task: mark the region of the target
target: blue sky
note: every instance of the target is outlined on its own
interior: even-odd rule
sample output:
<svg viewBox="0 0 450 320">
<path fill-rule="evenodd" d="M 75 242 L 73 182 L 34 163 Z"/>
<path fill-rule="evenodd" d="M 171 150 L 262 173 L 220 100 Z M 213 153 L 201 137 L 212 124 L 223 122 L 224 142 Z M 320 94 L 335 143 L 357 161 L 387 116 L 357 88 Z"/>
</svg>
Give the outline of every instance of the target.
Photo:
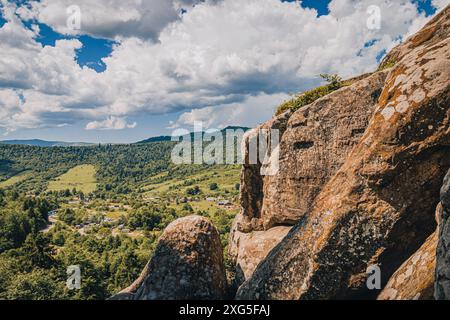
<svg viewBox="0 0 450 320">
<path fill-rule="evenodd" d="M 412 2 L 416 3 L 420 12 L 425 12 L 427 16 L 432 15 L 436 13 L 436 8 L 432 5 L 432 1 L 430 0 L 415 0 Z"/>
<path fill-rule="evenodd" d="M 326 15 L 329 13 L 328 4 L 332 1 L 330 0 L 303 0 L 301 4 L 302 7 L 306 8 L 315 9 L 318 13 L 319 16 Z M 288 0 L 285 2 L 295 2 L 295 0 Z"/>
<path fill-rule="evenodd" d="M 63 39 L 78 39 L 83 45 L 81 49 L 77 50 L 76 60 L 81 67 L 86 66 L 93 69 L 98 72 L 103 72 L 106 68 L 106 66 L 101 59 L 108 56 L 112 53 L 112 48 L 115 42 L 107 39 L 99 39 L 86 35 L 77 36 L 75 37 L 65 36 L 56 32 L 50 27 L 41 23 L 37 23 L 40 29 L 40 33 L 36 40 L 44 46 L 55 46 L 55 41 Z M 24 23 L 29 26 L 31 22 Z"/>
<path fill-rule="evenodd" d="M 33 72 L 23 79 L 23 83 L 15 84 L 20 75 L 10 80 L 3 80 L 0 73 L 0 88 L 7 97 L 17 95 L 17 103 L 23 103 L 27 98 L 34 109 L 28 113 L 28 105 L 14 108 L 10 107 L 5 110 L 16 110 L 17 114 L 9 113 L 10 119 L 17 119 L 17 125 L 0 121 L 0 135 L 3 127 L 3 139 L 24 139 L 37 138 L 49 140 L 102 142 L 133 142 L 152 136 L 170 134 L 175 126 L 186 126 L 192 120 L 206 120 L 208 126 L 222 126 L 229 124 L 253 126 L 267 119 L 275 106 L 292 92 L 304 90 L 319 84 L 317 74 L 321 72 L 336 72 L 344 75 L 362 72 L 374 67 L 386 53 L 389 46 L 402 37 L 407 28 L 401 24 L 411 24 L 413 19 L 424 19 L 436 13 L 432 0 L 410 0 L 417 6 L 418 12 L 403 18 L 399 16 L 398 27 L 390 36 L 391 42 L 381 41 L 381 36 L 364 31 L 361 35 L 355 34 L 355 38 L 362 41 L 359 49 L 354 51 L 355 66 L 339 69 L 345 63 L 336 63 L 337 58 L 349 62 L 351 55 L 334 57 L 330 56 L 329 61 L 319 61 L 324 66 L 310 69 L 305 66 L 309 60 L 314 60 L 314 43 L 329 43 L 330 39 L 315 39 L 314 27 L 328 23 L 320 18 L 330 14 L 329 5 L 332 0 L 303 0 L 296 20 L 293 10 L 294 0 L 280 2 L 291 2 L 290 6 L 279 7 L 271 20 L 270 4 L 275 6 L 275 0 L 263 0 L 265 8 L 260 10 L 261 21 L 250 21 L 254 17 L 248 16 L 250 29 L 260 22 L 262 25 L 254 30 L 269 28 L 274 37 L 279 37 L 275 15 L 292 17 L 292 20 L 281 23 L 279 28 L 285 28 L 284 35 L 295 37 L 295 28 L 301 29 L 304 21 L 304 32 L 311 32 L 310 37 L 299 38 L 298 50 L 302 53 L 303 64 L 290 67 L 294 59 L 286 58 L 272 67 L 274 71 L 246 71 L 241 74 L 243 59 L 247 59 L 248 69 L 273 63 L 269 55 L 260 57 L 254 61 L 246 54 L 246 50 L 273 52 L 272 48 L 247 47 L 246 41 L 241 42 L 239 31 L 232 39 L 230 53 L 225 57 L 202 57 L 192 60 L 193 50 L 187 55 L 179 55 L 174 61 L 168 58 L 185 47 L 164 52 L 162 48 L 178 48 L 177 32 L 185 35 L 196 28 L 195 20 L 185 20 L 188 15 L 201 16 L 201 10 L 184 4 L 178 12 L 161 1 L 161 9 L 150 8 L 145 14 L 154 14 L 154 24 L 124 21 L 123 16 L 136 14 L 144 17 L 144 13 L 127 9 L 116 18 L 107 13 L 101 17 L 110 28 L 94 25 L 76 34 L 70 34 L 61 23 L 50 15 L 38 15 L 45 9 L 33 7 L 26 18 L 16 11 L 16 16 L 21 18 L 15 23 L 24 35 L 35 32 L 37 26 L 40 30 L 30 39 L 44 48 L 51 47 L 70 56 L 70 50 L 56 45 L 58 40 L 80 42 L 80 47 L 71 42 L 69 46 L 75 46 L 73 59 L 80 68 L 73 76 L 65 70 L 64 63 L 70 63 L 70 57 L 60 62 L 45 76 L 46 68 L 38 70 L 44 78 L 39 82 L 32 82 Z M 214 66 L 229 69 L 208 80 L 208 67 L 203 75 L 187 62 L 179 61 L 180 56 L 194 62 L 201 58 L 208 60 L 215 59 Z M 205 50 L 212 48 L 207 42 L 215 43 L 213 32 L 226 35 L 226 20 L 211 27 L 212 38 L 199 27 L 188 37 L 204 37 L 193 41 L 199 41 L 195 49 L 205 44 Z M 64 80 L 68 83 L 51 82 L 51 86 L 40 88 L 42 83 L 56 76 Z M 259 115 L 257 104 L 267 103 L 273 104 Z M 211 15 L 219 14 L 215 21 L 228 12 L 220 13 L 211 4 Z M 242 38 L 248 42 L 254 39 L 254 35 L 245 35 L 246 28 L 242 30 Z M 231 4 L 219 10 L 235 10 L 232 0 L 222 0 Z M 161 91 L 156 89 L 161 77 L 165 76 Z M 317 13 L 300 12 L 301 8 L 314 9 Z M 290 57 L 293 52 L 282 52 L 279 57 Z M 6 21 L 0 14 L 0 32 Z M 42 107 L 49 103 L 49 111 L 42 111 Z M 190 83 L 197 76 L 202 82 Z M 36 96 L 43 96 L 41 106 Z M 238 56 L 239 65 L 231 61 Z M 229 116 L 230 124 L 222 121 Z M 144 63 L 152 67 L 147 72 Z M 248 5 L 248 12 L 255 11 Z M 92 94 L 98 86 L 98 94 Z M 178 28 L 168 32 L 172 26 Z M 154 62 L 151 54 L 156 54 Z"/>
</svg>

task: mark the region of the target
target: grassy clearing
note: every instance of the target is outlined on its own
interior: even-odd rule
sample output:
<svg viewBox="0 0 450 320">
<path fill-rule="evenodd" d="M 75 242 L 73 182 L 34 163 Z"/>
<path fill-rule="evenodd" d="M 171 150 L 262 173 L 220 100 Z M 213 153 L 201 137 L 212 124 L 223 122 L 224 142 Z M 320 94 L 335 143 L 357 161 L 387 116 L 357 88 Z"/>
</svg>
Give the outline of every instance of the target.
<svg viewBox="0 0 450 320">
<path fill-rule="evenodd" d="M 105 212 L 105 216 L 108 218 L 116 220 L 118 220 L 122 217 L 120 216 L 127 216 L 128 214 L 128 212 L 126 211 L 115 211 L 111 212 Z"/>
<path fill-rule="evenodd" d="M 14 176 L 9 179 L 2 182 L 0 182 L 0 188 L 7 188 L 19 183 L 28 179 L 32 176 L 33 172 L 31 171 L 24 171 Z"/>
<path fill-rule="evenodd" d="M 194 210 L 195 212 L 202 211 L 210 212 L 214 212 L 218 210 L 224 209 L 223 207 L 219 206 L 216 202 L 200 201 L 198 202 L 191 202 L 190 204 Z M 225 210 L 228 211 L 233 214 L 237 214 L 239 212 L 239 208 L 228 210 L 230 209 Z"/>
<path fill-rule="evenodd" d="M 173 179 L 160 183 L 147 185 L 145 188 L 147 196 L 160 196 L 169 193 L 175 195 L 185 195 L 187 189 L 191 188 L 194 186 L 199 186 L 205 196 L 214 196 L 219 192 L 227 190 L 231 192 L 235 190 L 236 184 L 240 183 L 240 175 L 241 169 L 237 166 L 223 166 L 225 167 L 210 168 L 194 174 L 183 180 L 177 179 Z M 217 183 L 220 188 L 216 191 L 209 190 L 209 186 L 213 183 Z"/>
<path fill-rule="evenodd" d="M 53 181 L 49 182 L 48 189 L 50 191 L 61 191 L 69 189 L 70 190 L 74 189 L 81 191 L 86 194 L 95 191 L 97 188 L 97 184 L 95 176 L 97 171 L 93 165 L 80 165 L 71 169 L 66 173 L 60 176 Z"/>
</svg>

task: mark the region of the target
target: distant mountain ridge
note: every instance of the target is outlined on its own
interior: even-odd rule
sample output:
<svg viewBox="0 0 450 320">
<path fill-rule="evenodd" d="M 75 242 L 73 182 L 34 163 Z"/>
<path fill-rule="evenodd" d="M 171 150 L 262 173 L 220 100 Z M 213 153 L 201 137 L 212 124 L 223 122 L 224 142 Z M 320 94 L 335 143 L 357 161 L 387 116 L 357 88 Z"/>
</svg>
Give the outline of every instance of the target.
<svg viewBox="0 0 450 320">
<path fill-rule="evenodd" d="M 95 145 L 91 143 L 79 142 L 70 142 L 52 141 L 48 141 L 37 139 L 31 139 L 29 140 L 8 140 L 0 141 L 0 144 L 11 145 L 25 145 L 29 146 L 48 147 L 73 147 L 86 146 L 90 146 Z"/>
<path fill-rule="evenodd" d="M 173 137 L 169 136 L 157 136 L 159 137 L 154 137 L 141 141 L 137 142 L 137 144 L 151 143 L 158 142 L 162 142 L 171 141 Z M 229 126 L 219 131 L 225 134 L 227 130 L 242 130 L 245 132 L 249 130 L 251 130 L 252 129 L 248 127 L 234 126 Z M 191 136 L 192 136 L 196 133 L 192 132 L 191 131 Z M 203 135 L 206 132 L 202 132 Z"/>
<path fill-rule="evenodd" d="M 15 140 L 6 140 L 0 141 L 0 145 L 23 145 L 27 146 L 48 147 L 80 147 L 98 145 L 94 143 L 80 142 L 69 142 L 53 141 L 49 141 L 38 139 L 26 139 L 22 140 L 19 139 Z M 140 144 L 162 142 L 167 142 L 172 140 L 172 136 L 155 136 L 132 144 Z M 248 127 L 234 126 L 229 126 L 219 131 L 221 131 L 224 135 L 227 130 L 242 130 L 245 132 L 252 129 Z M 193 137 L 194 132 L 190 133 Z M 202 132 L 203 135 L 206 132 Z"/>
</svg>

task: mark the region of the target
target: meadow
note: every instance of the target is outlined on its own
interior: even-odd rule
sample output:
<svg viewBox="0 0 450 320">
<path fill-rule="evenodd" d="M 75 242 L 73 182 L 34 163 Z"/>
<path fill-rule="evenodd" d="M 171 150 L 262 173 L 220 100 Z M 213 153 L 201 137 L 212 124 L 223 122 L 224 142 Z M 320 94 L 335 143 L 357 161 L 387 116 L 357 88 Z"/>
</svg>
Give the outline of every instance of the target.
<svg viewBox="0 0 450 320">
<path fill-rule="evenodd" d="M 14 186 L 14 185 L 24 181 L 31 177 L 33 174 L 33 172 L 31 171 L 24 171 L 4 181 L 0 182 L 0 189 L 6 188 Z"/>
<path fill-rule="evenodd" d="M 63 191 L 68 189 L 71 190 L 75 189 L 82 192 L 86 194 L 93 192 L 97 189 L 97 182 L 95 177 L 96 173 L 96 168 L 92 165 L 80 165 L 71 169 L 67 172 L 54 180 L 49 182 L 48 191 Z"/>
</svg>

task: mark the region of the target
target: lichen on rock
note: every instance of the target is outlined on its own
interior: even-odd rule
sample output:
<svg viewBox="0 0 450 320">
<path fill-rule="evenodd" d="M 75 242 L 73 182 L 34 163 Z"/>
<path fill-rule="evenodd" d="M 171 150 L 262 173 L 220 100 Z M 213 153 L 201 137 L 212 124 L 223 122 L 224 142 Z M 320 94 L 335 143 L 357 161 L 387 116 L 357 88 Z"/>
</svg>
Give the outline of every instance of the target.
<svg viewBox="0 0 450 320">
<path fill-rule="evenodd" d="M 380 266 L 384 285 L 406 260 L 416 252 L 436 229 L 434 209 L 439 201 L 439 189 L 450 165 L 450 49 L 450 7 L 447 7 L 417 34 L 395 49 L 387 59 L 397 63 L 384 71 L 388 73 L 382 84 L 383 89 L 366 128 L 356 142 L 337 164 L 333 173 L 329 162 L 322 170 L 322 162 L 332 157 L 331 153 L 313 157 L 322 145 L 317 139 L 325 119 L 339 123 L 340 117 L 331 118 L 330 96 L 342 94 L 344 88 L 318 102 L 322 104 L 323 119 L 301 111 L 310 111 L 311 106 L 303 107 L 293 115 L 283 136 L 280 151 L 281 159 L 289 158 L 284 165 L 291 166 L 288 175 L 283 176 L 283 159 L 280 164 L 280 175 L 264 182 L 259 218 L 266 229 L 287 222 L 298 221 L 296 225 L 259 265 L 253 275 L 240 288 L 237 295 L 238 299 L 320 299 L 375 298 L 379 293 L 366 287 L 367 268 L 374 265 Z M 305 181 L 299 195 L 290 196 L 286 201 L 276 201 L 296 188 L 288 179 L 276 180 L 290 176 Z M 318 178 L 303 170 L 305 154 L 316 160 L 311 165 L 313 174 L 330 173 L 330 177 L 324 176 L 321 185 Z M 293 139 L 291 133 L 295 127 L 301 135 L 307 135 L 309 125 L 320 129 L 311 132 L 309 139 Z M 285 153 L 282 145 L 293 145 L 297 152 Z M 337 143 L 341 140 L 335 138 L 326 141 Z M 359 86 L 366 78 L 352 86 Z"/>
<path fill-rule="evenodd" d="M 402 265 L 394 274 L 390 279 L 385 287 L 378 297 L 379 300 L 434 300 L 434 287 L 436 260 L 436 250 L 438 239 L 438 233 L 434 232 L 427 240 L 421 248 L 416 252 L 406 261 Z"/>
</svg>

